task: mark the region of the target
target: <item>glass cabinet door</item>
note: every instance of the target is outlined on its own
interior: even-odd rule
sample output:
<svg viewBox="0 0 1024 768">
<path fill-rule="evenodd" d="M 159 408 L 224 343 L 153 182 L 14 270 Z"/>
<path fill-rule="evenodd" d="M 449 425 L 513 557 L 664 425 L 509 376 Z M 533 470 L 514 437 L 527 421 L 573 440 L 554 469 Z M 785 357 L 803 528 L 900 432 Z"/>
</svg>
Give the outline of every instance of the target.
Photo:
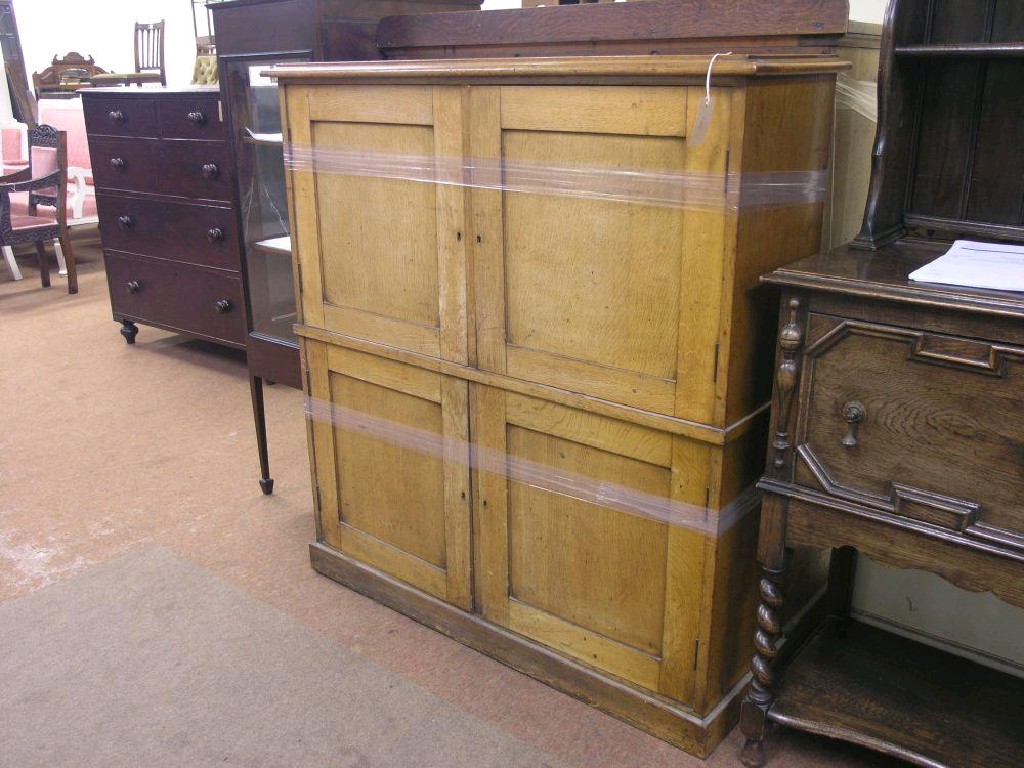
<svg viewBox="0 0 1024 768">
<path fill-rule="evenodd" d="M 240 205 L 246 256 L 250 319 L 252 334 L 259 341 L 297 346 L 291 327 L 296 319 L 295 294 L 292 267 L 287 200 L 284 171 L 281 118 L 277 83 L 261 74 L 276 62 L 286 60 L 296 61 L 309 60 L 308 56 L 278 57 L 223 61 L 235 143 L 240 196 Z"/>
</svg>

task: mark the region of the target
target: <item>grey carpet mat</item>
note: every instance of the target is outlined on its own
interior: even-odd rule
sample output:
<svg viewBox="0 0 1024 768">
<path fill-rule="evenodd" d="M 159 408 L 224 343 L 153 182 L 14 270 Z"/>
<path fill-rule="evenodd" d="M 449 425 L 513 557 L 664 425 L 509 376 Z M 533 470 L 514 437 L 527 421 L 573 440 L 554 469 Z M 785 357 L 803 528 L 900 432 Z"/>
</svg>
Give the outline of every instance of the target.
<svg viewBox="0 0 1024 768">
<path fill-rule="evenodd" d="M 469 715 L 415 685 L 304 628 L 292 618 L 162 547 L 150 547 L 0 607 L 0 766 L 6 768 L 111 766 L 216 766 L 336 768 L 445 766 L 561 768 L 562 763 Z"/>
</svg>

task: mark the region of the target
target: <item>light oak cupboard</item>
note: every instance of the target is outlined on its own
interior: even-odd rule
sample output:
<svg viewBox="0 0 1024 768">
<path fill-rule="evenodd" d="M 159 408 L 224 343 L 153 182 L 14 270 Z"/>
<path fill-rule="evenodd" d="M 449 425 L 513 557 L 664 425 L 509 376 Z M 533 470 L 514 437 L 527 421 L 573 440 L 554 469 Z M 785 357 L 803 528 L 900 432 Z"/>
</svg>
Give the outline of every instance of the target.
<svg viewBox="0 0 1024 768">
<path fill-rule="evenodd" d="M 289 173 L 303 363 L 310 400 L 309 436 L 319 531 L 311 556 L 317 570 L 694 753 L 706 756 L 735 721 L 753 624 L 758 499 L 751 486 L 761 472 L 770 388 L 774 298 L 756 283 L 765 270 L 815 251 L 820 240 L 835 74 L 844 65 L 833 58 L 720 58 L 713 64 L 710 129 L 693 138 L 694 123 L 706 99 L 707 55 L 296 65 L 277 67 L 291 155 Z M 796 197 L 765 197 L 767 184 L 795 180 L 807 190 Z"/>
</svg>

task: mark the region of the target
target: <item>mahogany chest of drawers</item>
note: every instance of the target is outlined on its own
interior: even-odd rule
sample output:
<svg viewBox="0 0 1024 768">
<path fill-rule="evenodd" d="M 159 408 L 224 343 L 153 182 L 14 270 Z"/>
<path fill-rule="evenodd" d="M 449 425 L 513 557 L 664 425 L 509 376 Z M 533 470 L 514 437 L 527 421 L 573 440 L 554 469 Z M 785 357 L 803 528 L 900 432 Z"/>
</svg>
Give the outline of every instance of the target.
<svg viewBox="0 0 1024 768">
<path fill-rule="evenodd" d="M 114 319 L 122 323 L 122 333 L 133 344 L 138 322 L 239 348 L 245 347 L 246 329 L 237 219 L 237 187 L 227 146 L 219 90 L 206 88 L 170 89 L 94 89 L 83 93 L 85 118 L 96 185 L 99 222 Z"/>
</svg>

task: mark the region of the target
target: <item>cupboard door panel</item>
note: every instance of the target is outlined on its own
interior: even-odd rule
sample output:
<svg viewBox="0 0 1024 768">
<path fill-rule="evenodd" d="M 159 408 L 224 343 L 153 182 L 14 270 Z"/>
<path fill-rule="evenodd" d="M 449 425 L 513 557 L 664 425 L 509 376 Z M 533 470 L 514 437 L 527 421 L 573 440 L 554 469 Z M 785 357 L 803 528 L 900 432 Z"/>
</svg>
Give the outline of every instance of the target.
<svg viewBox="0 0 1024 768">
<path fill-rule="evenodd" d="M 710 457 L 707 447 L 649 429 L 497 389 L 474 385 L 472 399 L 473 434 L 478 448 L 476 512 L 478 522 L 477 569 L 483 616 L 584 662 L 649 689 L 687 702 L 692 695 L 695 646 L 700 621 L 705 537 L 692 526 L 680 525 L 680 513 L 692 522 L 702 519 Z"/>
<path fill-rule="evenodd" d="M 323 541 L 339 551 L 380 569 L 431 594 L 466 608 L 470 607 L 469 568 L 468 435 L 466 409 L 466 384 L 437 374 L 373 356 L 327 345 L 325 354 L 327 370 L 312 381 L 315 419 L 314 432 L 321 492 Z"/>
<path fill-rule="evenodd" d="M 713 129 L 692 148 L 685 134 L 704 90 L 678 87 L 581 89 L 552 86 L 508 86 L 471 94 L 470 133 L 474 163 L 502 168 L 501 191 L 474 189 L 476 335 L 480 368 L 656 412 L 709 423 L 714 420 L 714 383 L 710 364 L 719 336 L 723 290 L 721 251 L 730 220 L 724 194 L 731 102 L 724 94 L 715 99 Z"/>
<path fill-rule="evenodd" d="M 315 174 L 299 166 L 294 177 L 298 238 L 307 247 L 316 247 L 314 292 L 309 293 L 310 278 L 304 285 L 305 318 L 330 331 L 457 362 L 467 362 L 463 187 L 436 182 L 436 168 L 462 156 L 462 95 L 460 89 L 437 87 L 386 89 L 353 86 L 326 93 L 313 89 L 308 92 L 307 119 L 292 136 L 297 146 L 310 148 L 310 164 Z"/>
</svg>

